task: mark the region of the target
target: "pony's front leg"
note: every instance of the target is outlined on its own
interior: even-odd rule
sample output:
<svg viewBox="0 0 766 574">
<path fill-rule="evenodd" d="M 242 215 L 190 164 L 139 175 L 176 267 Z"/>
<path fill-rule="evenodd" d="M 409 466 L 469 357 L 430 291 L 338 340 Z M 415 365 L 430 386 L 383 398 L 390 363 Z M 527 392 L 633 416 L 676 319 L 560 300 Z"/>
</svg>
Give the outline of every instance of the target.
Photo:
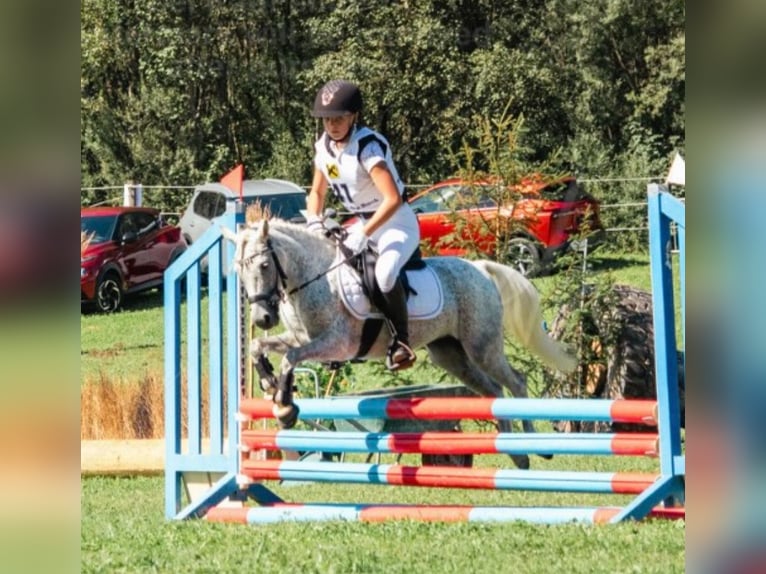
<svg viewBox="0 0 766 574">
<path fill-rule="evenodd" d="M 349 360 L 354 356 L 355 344 L 345 345 L 332 338 L 321 338 L 310 341 L 307 345 L 289 347 L 282 358 L 279 378 L 277 382 L 277 389 L 273 399 L 275 403 L 273 411 L 279 423 L 282 428 L 291 428 L 298 420 L 299 410 L 293 401 L 293 391 L 294 369 L 301 363 L 308 360 L 323 362 Z"/>
<path fill-rule="evenodd" d="M 289 347 L 287 343 L 282 339 L 275 336 L 256 339 L 251 342 L 250 353 L 254 367 L 259 378 L 259 385 L 266 396 L 272 400 L 278 389 L 278 381 L 275 375 L 274 368 L 265 353 L 274 352 L 284 355 Z"/>
<path fill-rule="evenodd" d="M 273 413 L 281 428 L 292 428 L 298 420 L 299 408 L 293 403 L 293 367 L 285 367 L 285 359 L 282 360 L 282 367 L 278 379 L 275 374 L 273 366 L 266 356 L 267 352 L 274 352 L 285 356 L 292 349 L 290 341 L 286 340 L 284 335 L 263 338 L 252 341 L 250 350 L 255 369 L 258 374 L 260 387 L 267 396 L 274 402 Z M 294 340 L 291 344 L 298 344 Z"/>
<path fill-rule="evenodd" d="M 280 376 L 277 382 L 277 389 L 273 396 L 274 406 L 272 410 L 275 417 L 281 428 L 289 429 L 295 425 L 298 419 L 299 409 L 293 400 L 294 380 L 294 368 L 292 367 L 285 369 L 284 365 L 285 361 L 283 357 Z"/>
</svg>

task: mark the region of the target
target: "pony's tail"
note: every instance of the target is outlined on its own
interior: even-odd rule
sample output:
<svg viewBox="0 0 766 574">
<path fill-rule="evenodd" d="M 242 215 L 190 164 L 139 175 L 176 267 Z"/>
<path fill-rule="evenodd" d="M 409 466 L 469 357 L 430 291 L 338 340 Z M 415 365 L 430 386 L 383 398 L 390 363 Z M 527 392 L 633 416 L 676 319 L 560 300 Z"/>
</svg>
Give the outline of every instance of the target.
<svg viewBox="0 0 766 574">
<path fill-rule="evenodd" d="M 563 344 L 550 337 L 544 328 L 538 291 L 532 283 L 519 272 L 510 267 L 489 261 L 484 260 L 472 262 L 485 274 L 490 277 L 495 284 L 500 294 L 503 306 L 503 320 L 505 329 L 519 342 L 543 361 L 548 366 L 564 373 L 571 373 L 577 365 L 576 359 L 569 353 Z"/>
</svg>

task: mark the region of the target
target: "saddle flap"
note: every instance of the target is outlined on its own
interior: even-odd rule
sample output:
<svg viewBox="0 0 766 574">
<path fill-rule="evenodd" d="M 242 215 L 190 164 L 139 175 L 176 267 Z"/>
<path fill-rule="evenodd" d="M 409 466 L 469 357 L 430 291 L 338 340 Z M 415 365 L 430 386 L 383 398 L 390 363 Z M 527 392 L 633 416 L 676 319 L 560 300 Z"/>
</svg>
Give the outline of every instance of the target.
<svg viewBox="0 0 766 574">
<path fill-rule="evenodd" d="M 407 301 L 409 320 L 422 320 L 434 318 L 443 310 L 444 298 L 441 282 L 435 272 L 424 261 L 422 270 L 402 272 L 405 288 L 410 295 Z M 377 307 L 367 294 L 369 287 L 364 286 L 362 274 L 353 265 L 340 265 L 335 272 L 340 297 L 346 307 L 352 315 L 361 320 L 369 318 L 383 318 L 383 314 L 378 311 Z M 374 271 L 371 276 L 374 284 Z M 375 284 L 374 290 L 380 293 Z M 342 255 L 336 261 L 342 260 Z"/>
</svg>

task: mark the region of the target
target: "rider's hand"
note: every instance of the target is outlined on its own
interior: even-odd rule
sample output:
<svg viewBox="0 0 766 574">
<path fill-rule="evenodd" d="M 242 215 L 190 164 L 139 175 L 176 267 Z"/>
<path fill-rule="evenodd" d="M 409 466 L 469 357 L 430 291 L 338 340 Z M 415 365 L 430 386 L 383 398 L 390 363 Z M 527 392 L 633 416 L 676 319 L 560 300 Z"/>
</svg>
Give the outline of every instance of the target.
<svg viewBox="0 0 766 574">
<path fill-rule="evenodd" d="M 325 236 L 325 228 L 324 224 L 322 220 L 319 216 L 315 215 L 308 215 L 306 226 L 308 231 L 321 235 Z"/>
<path fill-rule="evenodd" d="M 367 246 L 370 238 L 360 229 L 349 234 L 343 242 L 344 246 L 355 255 L 362 253 Z"/>
</svg>

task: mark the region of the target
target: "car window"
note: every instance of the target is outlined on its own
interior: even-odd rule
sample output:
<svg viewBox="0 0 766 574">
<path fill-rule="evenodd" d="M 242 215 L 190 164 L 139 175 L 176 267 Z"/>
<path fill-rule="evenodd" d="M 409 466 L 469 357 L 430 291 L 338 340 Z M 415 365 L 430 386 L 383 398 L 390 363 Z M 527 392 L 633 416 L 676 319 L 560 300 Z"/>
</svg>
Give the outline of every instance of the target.
<svg viewBox="0 0 766 574">
<path fill-rule="evenodd" d="M 477 207 L 481 208 L 485 208 L 496 207 L 497 205 L 496 201 L 489 196 L 485 194 L 481 194 L 478 199 L 477 203 Z"/>
<path fill-rule="evenodd" d="M 223 215 L 226 209 L 226 199 L 224 195 L 220 193 L 212 193 L 215 197 L 212 210 L 212 218 L 217 217 Z"/>
<path fill-rule="evenodd" d="M 117 218 L 113 216 L 86 216 L 81 218 L 81 231 L 87 236 L 92 236 L 91 243 L 98 243 L 110 240 L 113 238 L 116 226 Z"/>
<path fill-rule="evenodd" d="M 156 228 L 158 222 L 156 217 L 149 213 L 137 213 L 134 214 L 136 225 L 138 229 L 138 234 L 143 235 Z"/>
<path fill-rule="evenodd" d="M 437 191 L 432 191 L 417 198 L 410 202 L 411 206 L 416 213 L 429 213 L 438 211 L 441 205 L 441 199 Z"/>
<path fill-rule="evenodd" d="M 130 232 L 138 234 L 139 227 L 134 213 L 126 213 L 121 215 L 119 220 L 118 229 L 117 240 L 121 239 L 125 234 Z"/>
<path fill-rule="evenodd" d="M 489 195 L 489 190 L 484 187 L 479 185 L 471 186 L 465 186 L 459 187 L 459 193 L 453 203 L 455 209 L 484 208 L 496 207 L 496 201 Z"/>
<path fill-rule="evenodd" d="M 301 216 L 300 211 L 306 209 L 306 196 L 302 193 L 294 194 L 265 195 L 246 197 L 246 203 L 248 206 L 259 202 L 263 209 L 268 209 L 272 216 L 287 220 Z"/>
<path fill-rule="evenodd" d="M 447 186 L 435 189 L 419 197 L 411 202 L 411 206 L 416 213 L 428 213 L 448 211 L 452 209 L 451 205 L 454 201 L 458 187 L 454 186 Z"/>
<path fill-rule="evenodd" d="M 194 201 L 193 208 L 195 214 L 207 219 L 211 219 L 222 214 L 225 209 L 225 203 L 218 200 L 222 199 L 221 194 L 210 191 L 201 191 Z M 218 203 L 221 204 L 219 209 Z"/>
</svg>

